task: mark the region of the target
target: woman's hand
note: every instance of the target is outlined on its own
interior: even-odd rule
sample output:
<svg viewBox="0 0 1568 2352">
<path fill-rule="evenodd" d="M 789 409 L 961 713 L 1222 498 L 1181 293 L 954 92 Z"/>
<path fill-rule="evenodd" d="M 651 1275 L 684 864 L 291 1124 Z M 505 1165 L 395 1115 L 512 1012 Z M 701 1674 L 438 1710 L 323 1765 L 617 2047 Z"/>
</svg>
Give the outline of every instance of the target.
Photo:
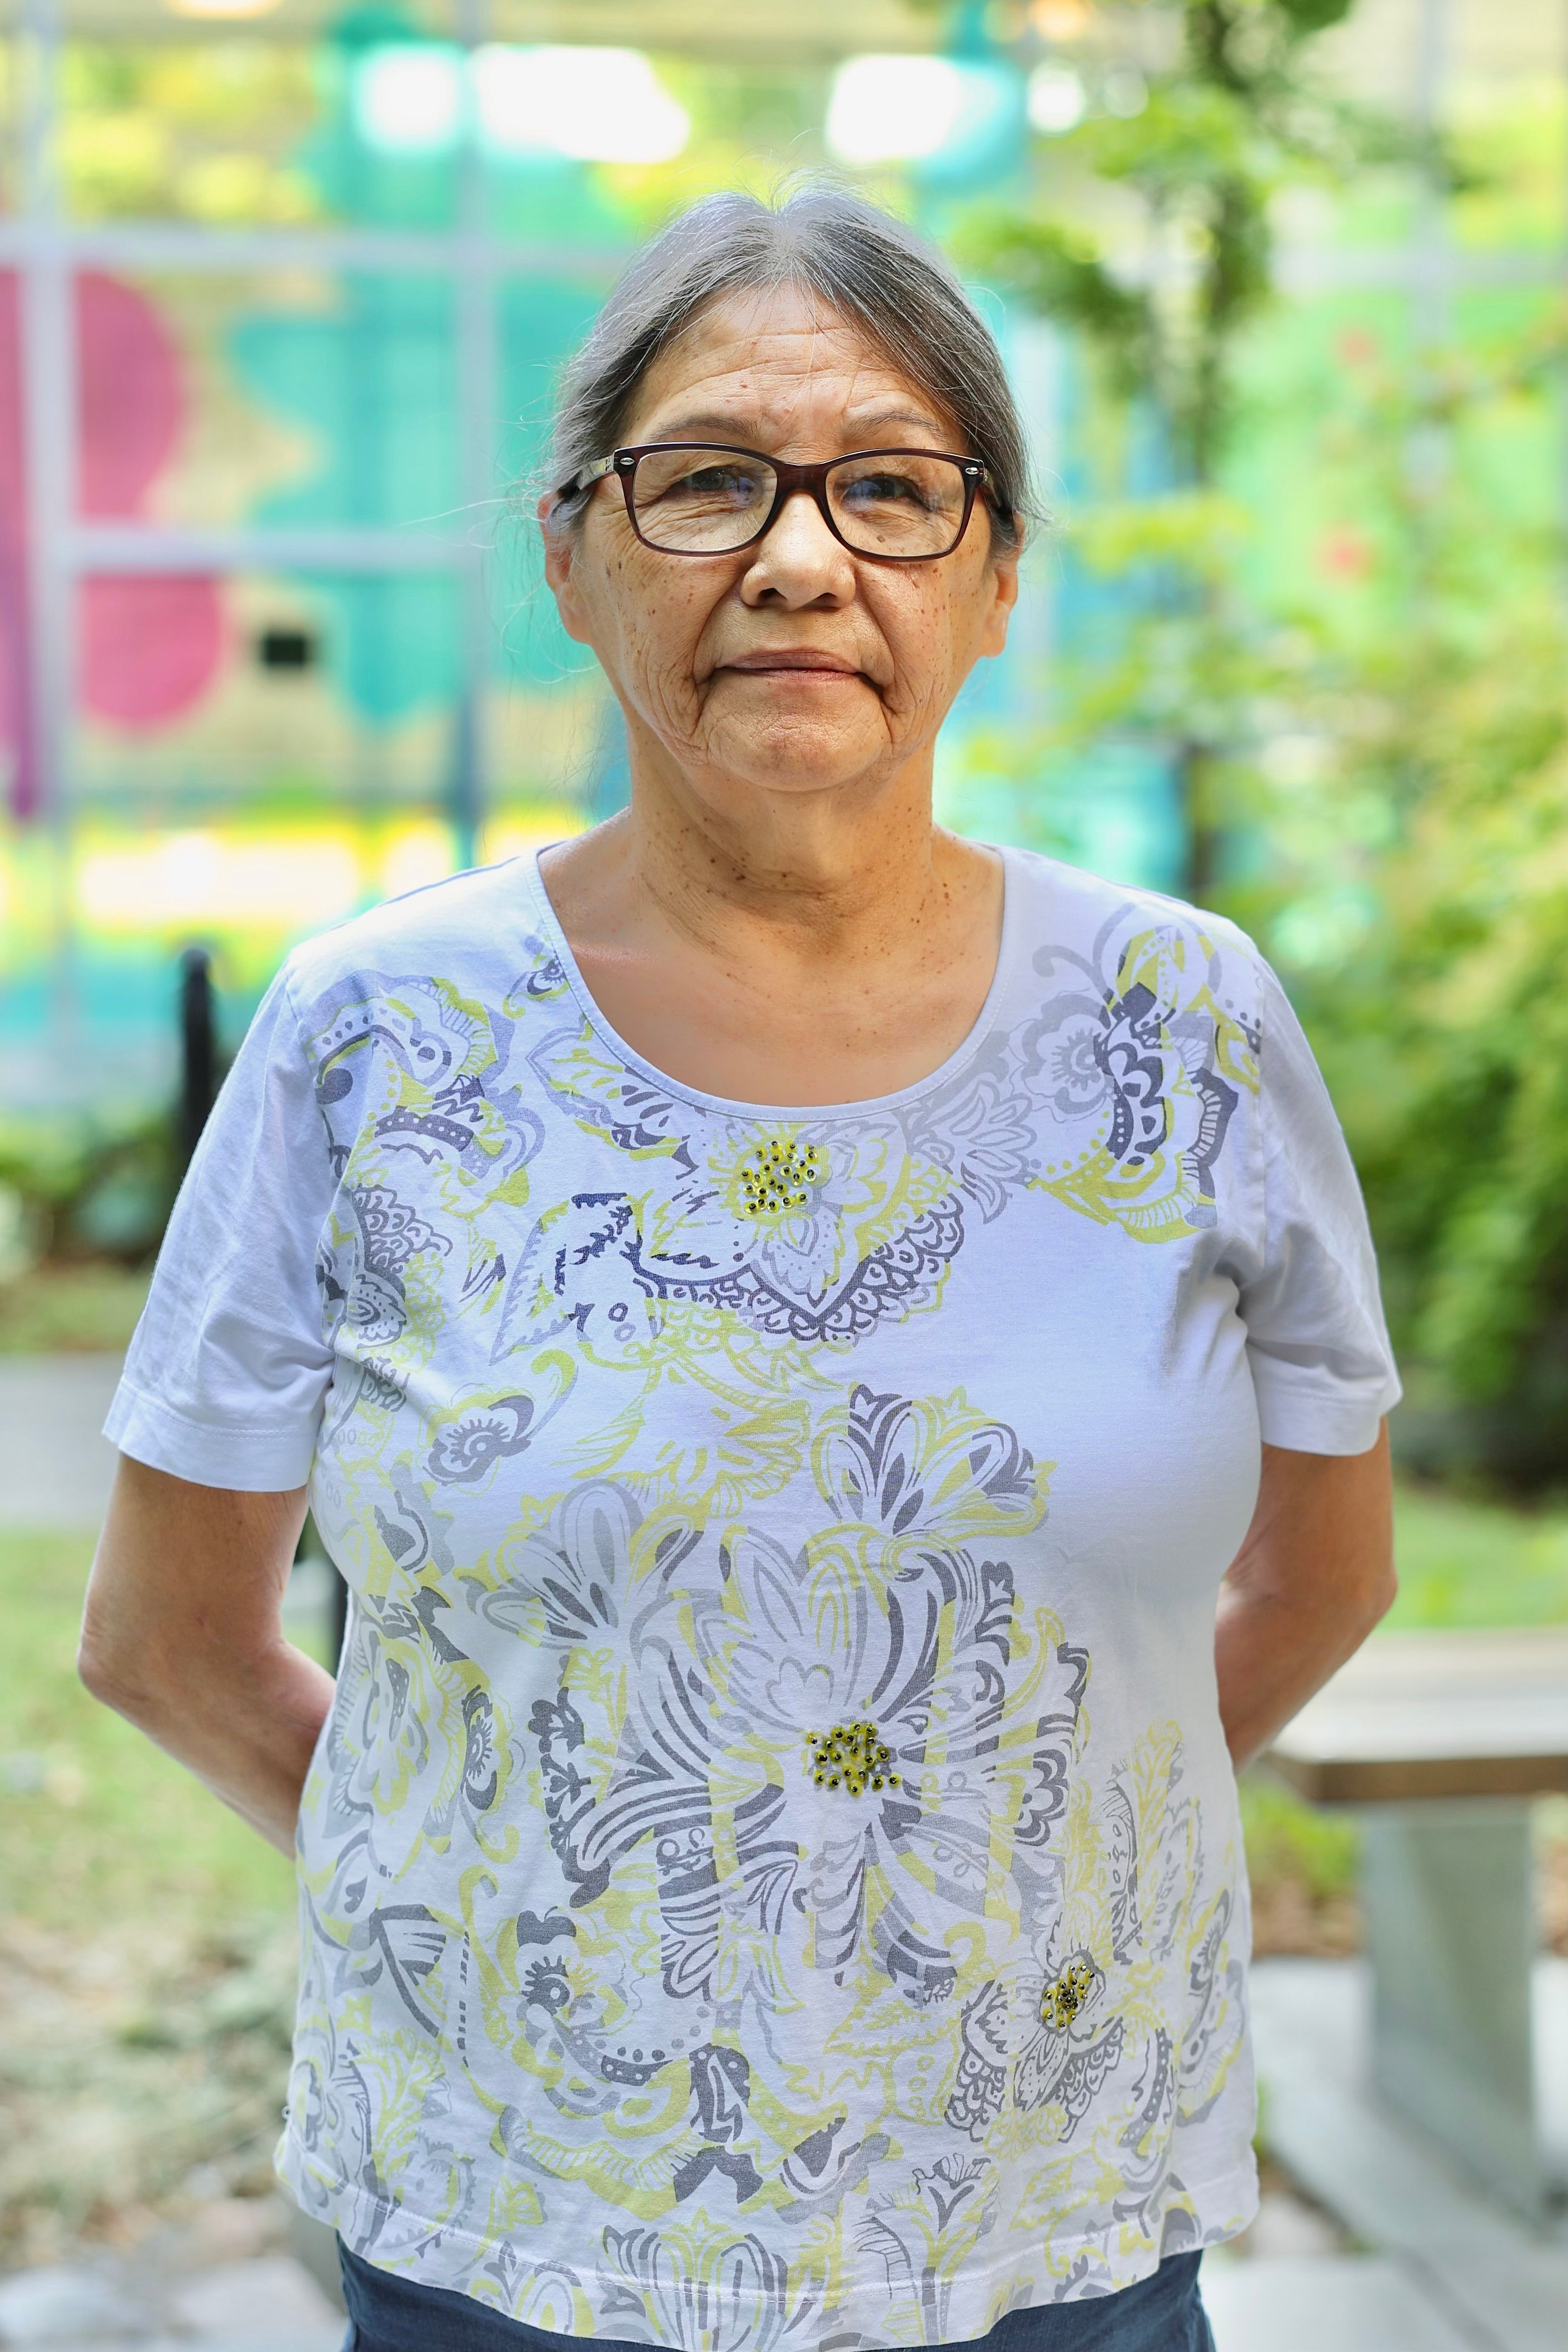
<svg viewBox="0 0 1568 2352">
<path fill-rule="evenodd" d="M 282 1638 L 281 1604 L 306 1507 L 306 1492 L 248 1493 L 194 1485 L 121 1455 L 86 1597 L 78 1669 L 91 1694 L 138 1726 L 281 1851 L 293 1857 L 297 1814 L 309 1762 L 335 1688 L 331 1676 Z"/>
<path fill-rule="evenodd" d="M 1261 1483 L 1250 1528 L 1219 1590 L 1215 1644 L 1220 1714 L 1237 1769 L 1256 1756 L 1363 1641 L 1393 1602 L 1396 1588 L 1393 1552 L 1392 1486 L 1386 1423 L 1373 1447 L 1356 1457 L 1322 1455 L 1264 1445 Z"/>
</svg>

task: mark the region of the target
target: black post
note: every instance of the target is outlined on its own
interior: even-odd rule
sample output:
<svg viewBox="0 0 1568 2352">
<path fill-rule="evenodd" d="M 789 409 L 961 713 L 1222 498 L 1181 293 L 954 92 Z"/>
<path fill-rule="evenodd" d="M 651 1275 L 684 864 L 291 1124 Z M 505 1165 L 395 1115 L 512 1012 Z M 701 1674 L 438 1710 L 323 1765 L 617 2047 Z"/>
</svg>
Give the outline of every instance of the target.
<svg viewBox="0 0 1568 2352">
<path fill-rule="evenodd" d="M 345 1580 L 336 1568 L 335 1564 L 331 1564 L 332 1586 L 330 1604 L 329 1643 L 331 1654 L 331 1670 L 334 1675 L 339 1672 L 346 1640 L 349 1609 L 349 1590 Z"/>
<path fill-rule="evenodd" d="M 179 1139 L 182 1165 L 188 1166 L 214 1103 L 216 1088 L 216 1057 L 210 957 L 204 948 L 186 949 L 181 959 L 180 1012 L 182 1047 L 182 1079 L 179 1112 Z"/>
</svg>

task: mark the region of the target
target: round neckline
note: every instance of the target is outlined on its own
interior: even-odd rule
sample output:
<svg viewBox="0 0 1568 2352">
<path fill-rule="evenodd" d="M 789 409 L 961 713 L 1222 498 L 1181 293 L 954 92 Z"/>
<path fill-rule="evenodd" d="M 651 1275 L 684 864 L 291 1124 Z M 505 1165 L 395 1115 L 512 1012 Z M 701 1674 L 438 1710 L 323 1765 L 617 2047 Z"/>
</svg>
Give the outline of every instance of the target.
<svg viewBox="0 0 1568 2352">
<path fill-rule="evenodd" d="M 995 1012 L 1005 992 L 1016 940 L 1019 900 L 1011 850 L 1005 845 L 986 844 L 1002 860 L 1003 913 L 995 965 L 988 989 L 971 1028 L 950 1055 L 928 1075 L 894 1092 L 838 1103 L 780 1104 L 721 1097 L 675 1078 L 632 1047 L 605 1018 L 588 987 L 552 903 L 539 864 L 547 844 L 526 853 L 527 874 L 542 931 L 559 961 L 582 1017 L 621 1064 L 663 1091 L 710 1113 L 736 1118 L 816 1121 L 859 1118 L 894 1111 L 934 1090 L 955 1075 L 995 1026 Z"/>
</svg>

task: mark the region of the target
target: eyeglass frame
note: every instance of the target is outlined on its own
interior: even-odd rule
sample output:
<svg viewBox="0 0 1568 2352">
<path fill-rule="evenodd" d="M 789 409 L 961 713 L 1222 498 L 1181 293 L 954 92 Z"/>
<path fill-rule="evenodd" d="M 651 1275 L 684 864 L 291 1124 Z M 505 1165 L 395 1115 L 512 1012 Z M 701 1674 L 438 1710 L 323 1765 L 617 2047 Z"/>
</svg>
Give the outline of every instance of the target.
<svg viewBox="0 0 1568 2352">
<path fill-rule="evenodd" d="M 581 468 L 553 493 L 558 499 L 581 493 L 614 473 L 619 480 L 628 519 L 635 536 L 654 553 L 709 559 L 735 554 L 758 545 L 771 531 L 788 499 L 804 492 L 811 497 L 833 537 L 852 555 L 876 562 L 913 563 L 942 561 L 956 552 L 967 531 L 977 494 L 999 514 L 1005 513 L 990 469 L 981 461 L 946 451 L 910 447 L 865 449 L 847 453 L 837 458 L 803 465 L 793 464 L 746 446 L 681 440 L 624 446 Z M 776 488 L 773 503 L 760 528 L 750 538 L 722 549 L 667 548 L 648 539 L 640 528 L 632 499 L 637 464 L 646 456 L 677 450 L 705 450 L 752 457 L 775 471 Z M 826 496 L 826 478 L 836 467 L 863 459 L 904 456 L 942 459 L 960 467 L 966 487 L 963 515 L 952 542 L 938 553 L 881 554 L 854 545 L 842 532 L 831 513 Z"/>
</svg>

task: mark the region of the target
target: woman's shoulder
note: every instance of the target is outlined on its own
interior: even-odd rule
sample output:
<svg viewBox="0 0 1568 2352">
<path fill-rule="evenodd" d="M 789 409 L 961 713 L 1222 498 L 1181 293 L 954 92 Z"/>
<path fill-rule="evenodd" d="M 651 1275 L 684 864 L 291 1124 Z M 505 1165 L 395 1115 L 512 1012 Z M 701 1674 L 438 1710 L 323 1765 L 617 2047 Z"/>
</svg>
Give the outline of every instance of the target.
<svg viewBox="0 0 1568 2352">
<path fill-rule="evenodd" d="M 1109 878 L 1030 849 L 1009 847 L 1003 851 L 1018 934 L 1038 975 L 1089 967 L 1117 995 L 1157 971 L 1163 983 L 1158 993 L 1184 995 L 1193 987 L 1219 988 L 1237 1001 L 1229 1009 L 1256 1014 L 1272 976 L 1259 950 L 1247 933 L 1229 919 L 1153 887 Z"/>
<path fill-rule="evenodd" d="M 546 949 L 540 937 L 534 860 L 521 855 L 493 866 L 468 869 L 387 899 L 296 945 L 286 961 L 286 986 L 300 1012 L 419 984 L 483 1002 L 508 994 Z"/>
</svg>

